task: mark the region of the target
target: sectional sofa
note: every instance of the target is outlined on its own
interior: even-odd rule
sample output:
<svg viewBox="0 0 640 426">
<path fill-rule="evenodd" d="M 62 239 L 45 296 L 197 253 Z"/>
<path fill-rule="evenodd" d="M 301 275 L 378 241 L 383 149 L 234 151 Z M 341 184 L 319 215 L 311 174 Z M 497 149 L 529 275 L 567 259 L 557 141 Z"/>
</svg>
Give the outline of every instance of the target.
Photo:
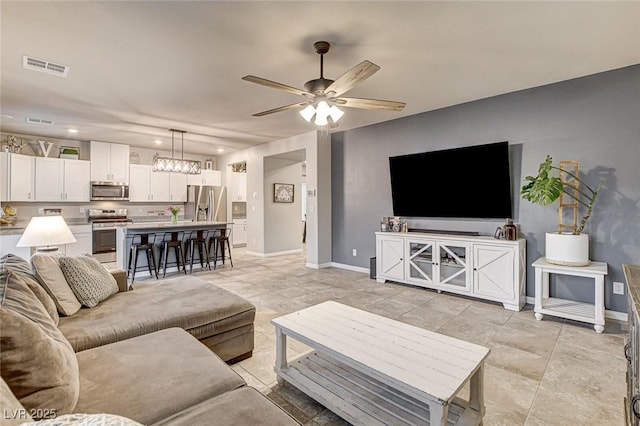
<svg viewBox="0 0 640 426">
<path fill-rule="evenodd" d="M 70 295 L 56 290 L 52 296 L 51 279 L 56 261 L 48 258 L 49 264 L 37 268 L 20 258 L 10 255 L 0 259 L 0 389 L 2 424 L 20 424 L 34 419 L 46 424 L 48 418 L 56 418 L 57 424 L 70 415 L 71 424 L 83 424 L 83 414 L 122 416 L 132 423 L 116 424 L 199 425 L 255 425 L 294 425 L 299 423 L 247 383 L 224 362 L 250 356 L 253 346 L 253 322 L 256 307 L 240 297 L 199 279 L 186 277 L 140 285 L 129 291 L 122 271 L 114 273 L 119 291 L 91 308 L 82 308 L 70 315 L 63 315 L 73 303 Z"/>
</svg>

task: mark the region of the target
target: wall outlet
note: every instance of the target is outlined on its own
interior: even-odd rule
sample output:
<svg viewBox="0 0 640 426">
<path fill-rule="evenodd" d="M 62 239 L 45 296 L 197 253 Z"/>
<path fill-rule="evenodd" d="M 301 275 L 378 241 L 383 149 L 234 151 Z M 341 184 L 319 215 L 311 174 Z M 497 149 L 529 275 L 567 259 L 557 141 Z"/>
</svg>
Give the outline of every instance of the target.
<svg viewBox="0 0 640 426">
<path fill-rule="evenodd" d="M 352 256 L 356 257 L 357 255 L 357 249 L 353 248 L 352 251 Z"/>
<path fill-rule="evenodd" d="M 613 282 L 613 293 L 617 295 L 624 295 L 624 283 L 620 282 Z"/>
<path fill-rule="evenodd" d="M 84 207 L 80 207 L 79 210 L 80 214 L 84 214 L 85 213 L 85 209 Z"/>
<path fill-rule="evenodd" d="M 44 208 L 38 208 L 38 214 L 40 215 L 44 215 Z"/>
</svg>

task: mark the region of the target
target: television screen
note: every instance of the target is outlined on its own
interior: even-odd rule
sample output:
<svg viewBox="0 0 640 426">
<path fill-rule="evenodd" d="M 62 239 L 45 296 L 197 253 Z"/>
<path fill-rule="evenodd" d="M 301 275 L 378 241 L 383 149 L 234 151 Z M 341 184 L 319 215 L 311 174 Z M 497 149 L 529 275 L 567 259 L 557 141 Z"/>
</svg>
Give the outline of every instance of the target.
<svg viewBox="0 0 640 426">
<path fill-rule="evenodd" d="M 442 218 L 487 218 L 504 219 L 512 217 L 511 185 L 508 142 L 496 143 L 399 156 L 389 158 L 393 208 L 393 214 L 397 216 Z"/>
</svg>

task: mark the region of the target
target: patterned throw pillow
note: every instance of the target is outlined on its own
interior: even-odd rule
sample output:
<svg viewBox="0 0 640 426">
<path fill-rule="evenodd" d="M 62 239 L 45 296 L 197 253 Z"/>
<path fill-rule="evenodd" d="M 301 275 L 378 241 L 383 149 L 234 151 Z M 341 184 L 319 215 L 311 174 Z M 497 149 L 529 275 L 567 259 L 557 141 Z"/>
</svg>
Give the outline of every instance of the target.
<svg viewBox="0 0 640 426">
<path fill-rule="evenodd" d="M 118 292 L 117 282 L 107 269 L 103 267 L 97 259 L 89 256 L 82 256 L 78 257 L 61 257 L 59 260 L 60 267 L 68 283 L 77 299 L 83 305 L 90 308 L 97 306 L 97 304 Z"/>
</svg>

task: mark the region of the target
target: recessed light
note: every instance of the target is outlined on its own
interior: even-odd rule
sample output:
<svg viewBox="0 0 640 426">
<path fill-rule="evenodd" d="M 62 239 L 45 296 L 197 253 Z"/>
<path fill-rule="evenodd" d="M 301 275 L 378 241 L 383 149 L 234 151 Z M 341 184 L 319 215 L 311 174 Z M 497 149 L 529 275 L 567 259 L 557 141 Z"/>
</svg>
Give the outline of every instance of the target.
<svg viewBox="0 0 640 426">
<path fill-rule="evenodd" d="M 162 141 L 158 139 L 154 140 L 154 142 L 157 146 L 158 145 L 162 144 Z"/>
<path fill-rule="evenodd" d="M 68 129 L 68 132 L 71 133 L 77 133 L 80 132 L 76 129 Z"/>
<path fill-rule="evenodd" d="M 219 148 L 216 150 L 220 153 L 224 152 L 224 149 L 223 148 Z"/>
</svg>

